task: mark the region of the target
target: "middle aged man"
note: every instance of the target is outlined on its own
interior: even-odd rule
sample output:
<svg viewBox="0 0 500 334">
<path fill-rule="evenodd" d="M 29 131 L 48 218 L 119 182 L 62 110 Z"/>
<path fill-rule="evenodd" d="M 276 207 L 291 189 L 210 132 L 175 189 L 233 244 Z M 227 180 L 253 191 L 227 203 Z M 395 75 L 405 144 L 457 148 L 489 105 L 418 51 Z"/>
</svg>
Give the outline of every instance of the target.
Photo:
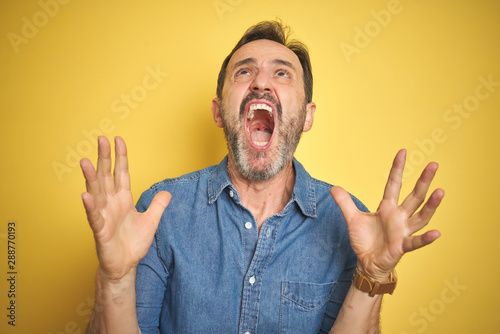
<svg viewBox="0 0 500 334">
<path fill-rule="evenodd" d="M 312 75 L 307 50 L 301 43 L 288 41 L 285 29 L 278 22 L 263 22 L 249 29 L 225 61 L 218 80 L 217 98 L 213 99 L 212 110 L 216 125 L 224 128 L 229 150 L 228 155 L 219 165 L 155 184 L 142 195 L 135 210 L 132 200 L 125 143 L 116 137 L 116 160 L 113 177 L 111 173 L 110 143 L 100 136 L 97 172 L 86 158 L 80 162 L 87 182 L 87 191 L 82 197 L 96 242 L 99 264 L 96 280 L 96 305 L 88 329 L 90 333 L 288 333 L 360 333 L 377 332 L 382 293 L 393 292 L 396 280 L 393 270 L 404 253 L 429 244 L 439 237 L 439 231 L 429 231 L 419 236 L 412 236 L 428 223 L 444 195 L 441 189 L 435 190 L 420 211 L 416 212 L 423 202 L 437 167 L 433 162 L 425 168 L 412 193 L 398 206 L 405 152 L 401 150 L 396 156 L 380 206 L 375 213 L 368 213 L 361 203 L 342 189 L 311 178 L 293 155 L 302 132 L 311 130 L 316 105 L 312 102 Z"/>
</svg>

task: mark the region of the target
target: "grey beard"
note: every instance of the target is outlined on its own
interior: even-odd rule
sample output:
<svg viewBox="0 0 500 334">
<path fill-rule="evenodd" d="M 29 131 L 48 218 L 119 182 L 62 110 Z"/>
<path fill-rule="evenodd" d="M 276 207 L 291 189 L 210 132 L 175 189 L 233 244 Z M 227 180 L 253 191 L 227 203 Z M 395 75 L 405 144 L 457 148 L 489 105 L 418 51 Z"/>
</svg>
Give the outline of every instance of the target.
<svg viewBox="0 0 500 334">
<path fill-rule="evenodd" d="M 244 133 L 244 129 L 238 129 L 230 128 L 227 124 L 221 101 L 221 108 L 220 113 L 222 117 L 223 124 L 223 128 L 229 151 L 234 159 L 234 163 L 239 172 L 245 179 L 253 181 L 266 181 L 274 177 L 288 165 L 292 159 L 301 137 L 306 115 L 305 104 L 301 111 L 300 118 L 297 122 L 292 122 L 282 125 L 284 130 L 279 133 L 282 145 L 278 150 L 276 161 L 270 163 L 262 170 L 256 170 L 251 167 L 247 158 L 249 156 L 255 159 L 264 159 L 270 152 L 257 152 L 250 149 L 245 149 L 241 139 L 245 138 L 239 134 Z M 283 123 L 280 119 L 279 123 Z M 276 127 L 280 126 L 277 123 Z"/>
</svg>

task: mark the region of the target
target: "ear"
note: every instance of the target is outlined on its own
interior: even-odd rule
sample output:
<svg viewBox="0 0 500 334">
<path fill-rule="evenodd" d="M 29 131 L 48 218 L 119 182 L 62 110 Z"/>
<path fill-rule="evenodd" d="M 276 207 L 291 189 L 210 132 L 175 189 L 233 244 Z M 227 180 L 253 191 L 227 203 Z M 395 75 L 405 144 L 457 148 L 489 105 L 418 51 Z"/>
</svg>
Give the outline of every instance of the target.
<svg viewBox="0 0 500 334">
<path fill-rule="evenodd" d="M 222 119 L 220 113 L 220 102 L 219 98 L 215 98 L 212 100 L 212 104 L 211 108 L 213 116 L 214 121 L 217 127 L 222 128 L 223 126 Z"/>
<path fill-rule="evenodd" d="M 305 132 L 309 131 L 312 127 L 314 119 L 314 115 L 316 107 L 315 103 L 313 102 L 311 102 L 307 104 L 306 109 L 306 116 L 304 125 L 303 130 L 303 132 Z"/>
</svg>

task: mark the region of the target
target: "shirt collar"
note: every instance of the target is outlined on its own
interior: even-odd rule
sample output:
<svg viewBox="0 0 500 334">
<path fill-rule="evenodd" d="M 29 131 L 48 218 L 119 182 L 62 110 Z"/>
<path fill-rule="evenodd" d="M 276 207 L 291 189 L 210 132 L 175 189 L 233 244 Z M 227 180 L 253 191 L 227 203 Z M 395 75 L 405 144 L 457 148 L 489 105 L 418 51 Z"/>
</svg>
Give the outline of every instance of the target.
<svg viewBox="0 0 500 334">
<path fill-rule="evenodd" d="M 312 218 L 317 218 L 316 209 L 316 200 L 315 189 L 312 178 L 302 165 L 293 157 L 293 164 L 295 169 L 296 175 L 294 189 L 291 200 L 295 200 L 304 215 L 308 216 Z"/>
<path fill-rule="evenodd" d="M 210 176 L 208 180 L 208 196 L 209 204 L 213 204 L 217 199 L 222 191 L 229 186 L 234 188 L 229 178 L 227 167 L 228 159 L 227 154 L 219 165 L 215 166 L 211 171 Z"/>
<path fill-rule="evenodd" d="M 299 162 L 293 157 L 293 163 L 296 174 L 295 183 L 291 201 L 295 201 L 303 214 L 312 218 L 316 218 L 316 201 L 315 190 L 312 177 L 309 174 Z M 215 166 L 212 170 L 208 182 L 208 196 L 209 204 L 213 204 L 218 198 L 222 191 L 229 186 L 236 192 L 229 178 L 227 167 L 228 158 L 226 155 L 219 165 Z"/>
</svg>

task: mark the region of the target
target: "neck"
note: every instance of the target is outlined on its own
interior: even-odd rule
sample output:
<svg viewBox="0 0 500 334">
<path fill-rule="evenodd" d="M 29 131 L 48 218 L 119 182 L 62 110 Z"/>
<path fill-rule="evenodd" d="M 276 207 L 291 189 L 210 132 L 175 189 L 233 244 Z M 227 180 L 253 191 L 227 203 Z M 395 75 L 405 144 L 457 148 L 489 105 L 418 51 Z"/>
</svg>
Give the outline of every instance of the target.
<svg viewBox="0 0 500 334">
<path fill-rule="evenodd" d="M 276 175 L 270 179 L 265 181 L 255 181 L 244 178 L 236 168 L 230 155 L 228 161 L 228 173 L 231 181 L 240 196 L 243 205 L 252 212 L 256 220 L 259 232 L 265 220 L 273 215 L 281 212 L 289 201 L 292 195 L 295 182 L 295 172 L 292 161 L 281 171 Z"/>
</svg>

